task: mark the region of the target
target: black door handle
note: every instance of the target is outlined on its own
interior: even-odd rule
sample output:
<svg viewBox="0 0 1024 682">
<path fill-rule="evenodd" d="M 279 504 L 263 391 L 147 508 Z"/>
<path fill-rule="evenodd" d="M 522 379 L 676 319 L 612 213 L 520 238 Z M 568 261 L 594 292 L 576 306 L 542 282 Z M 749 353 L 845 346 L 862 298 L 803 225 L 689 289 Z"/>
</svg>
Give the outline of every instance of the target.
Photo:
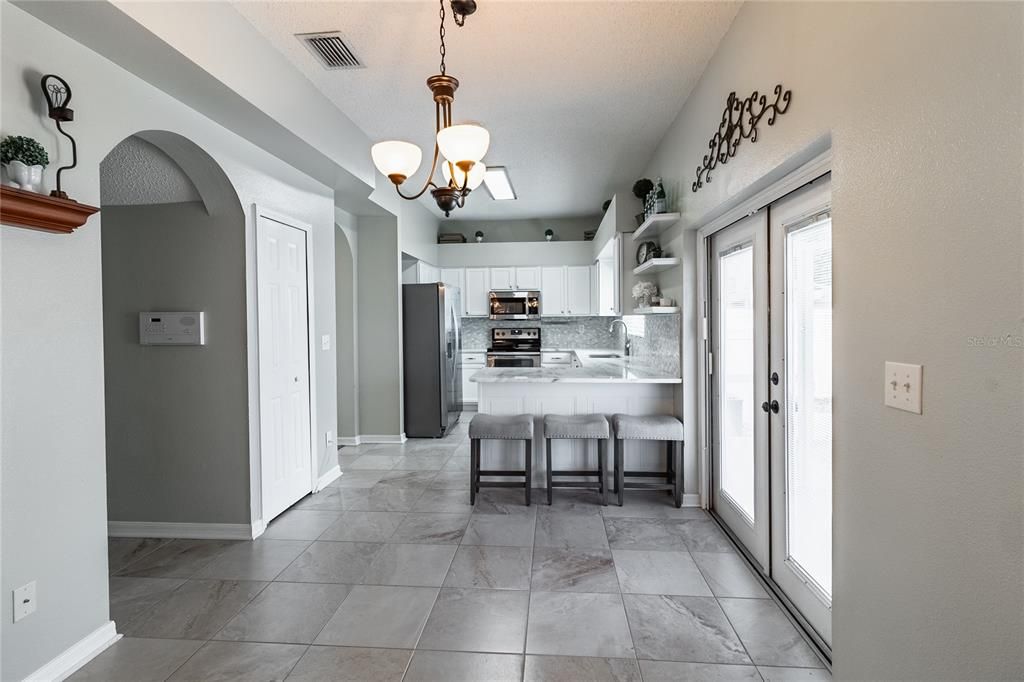
<svg viewBox="0 0 1024 682">
<path fill-rule="evenodd" d="M 763 402 L 761 406 L 763 411 L 767 413 L 769 410 L 773 413 L 778 414 L 780 408 L 779 404 L 777 400 L 772 400 L 770 404 L 767 402 Z"/>
</svg>

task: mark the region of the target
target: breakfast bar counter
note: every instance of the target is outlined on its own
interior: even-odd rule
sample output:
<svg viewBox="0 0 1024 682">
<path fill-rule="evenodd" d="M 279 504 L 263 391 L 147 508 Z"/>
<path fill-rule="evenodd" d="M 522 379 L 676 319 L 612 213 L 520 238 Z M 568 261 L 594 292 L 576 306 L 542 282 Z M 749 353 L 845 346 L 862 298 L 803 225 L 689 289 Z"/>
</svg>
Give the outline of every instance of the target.
<svg viewBox="0 0 1024 682">
<path fill-rule="evenodd" d="M 516 368 L 482 368 L 471 375 L 469 380 L 479 385 L 478 412 L 499 415 L 531 414 L 535 419 L 533 454 L 534 486 L 541 486 L 545 480 L 543 417 L 547 414 L 575 415 L 584 414 L 603 414 L 609 418 L 617 412 L 636 416 L 680 414 L 680 377 L 628 357 L 593 357 L 613 354 L 606 351 L 577 351 L 579 366 Z M 596 469 L 597 449 L 594 444 L 582 441 L 562 440 L 552 442 L 553 467 L 559 470 Z M 513 442 L 487 441 L 482 444 L 483 465 L 489 469 L 512 469 L 522 466 L 522 444 Z M 624 444 L 631 469 L 657 470 L 665 465 L 664 450 L 653 442 L 631 441 Z"/>
</svg>

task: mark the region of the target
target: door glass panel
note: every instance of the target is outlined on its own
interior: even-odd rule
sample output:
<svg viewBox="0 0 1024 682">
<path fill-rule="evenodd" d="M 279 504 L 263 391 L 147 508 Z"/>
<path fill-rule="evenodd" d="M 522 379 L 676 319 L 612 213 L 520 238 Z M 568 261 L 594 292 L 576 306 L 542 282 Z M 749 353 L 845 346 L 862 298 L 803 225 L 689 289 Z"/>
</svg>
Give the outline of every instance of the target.
<svg viewBox="0 0 1024 682">
<path fill-rule="evenodd" d="M 718 315 L 720 322 L 720 359 L 716 371 L 720 372 L 721 397 L 718 408 L 720 417 L 721 488 L 752 523 L 754 519 L 754 334 L 753 244 L 748 243 L 722 255 L 719 260 L 720 297 Z"/>
<path fill-rule="evenodd" d="M 832 587 L 832 269 L 831 220 L 825 219 L 789 232 L 786 241 L 786 402 L 787 552 L 789 563 L 819 588 L 825 597 L 830 599 Z"/>
</svg>

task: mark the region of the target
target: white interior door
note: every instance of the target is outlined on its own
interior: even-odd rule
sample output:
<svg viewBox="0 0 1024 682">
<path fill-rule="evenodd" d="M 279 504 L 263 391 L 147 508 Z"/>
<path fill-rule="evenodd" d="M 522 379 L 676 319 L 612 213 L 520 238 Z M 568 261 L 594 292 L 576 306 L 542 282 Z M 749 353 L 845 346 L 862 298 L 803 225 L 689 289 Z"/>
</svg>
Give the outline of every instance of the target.
<svg viewBox="0 0 1024 682">
<path fill-rule="evenodd" d="M 711 357 L 709 361 L 711 397 L 712 502 L 716 511 L 765 571 L 768 567 L 769 534 L 768 413 L 761 408 L 767 399 L 766 374 L 768 358 L 767 216 L 762 210 L 714 234 L 710 241 Z"/>
<path fill-rule="evenodd" d="M 312 490 L 312 464 L 308 293 L 307 232 L 262 215 L 257 214 L 258 339 L 259 355 L 261 488 L 263 520 L 267 523 Z"/>
<path fill-rule="evenodd" d="M 781 411 L 771 415 L 772 525 L 771 577 L 827 645 L 831 646 L 832 547 L 832 261 L 830 199 L 830 178 L 826 176 L 770 205 L 772 303 L 771 334 L 771 370 L 780 380 L 770 385 L 771 399 L 779 402 Z"/>
</svg>

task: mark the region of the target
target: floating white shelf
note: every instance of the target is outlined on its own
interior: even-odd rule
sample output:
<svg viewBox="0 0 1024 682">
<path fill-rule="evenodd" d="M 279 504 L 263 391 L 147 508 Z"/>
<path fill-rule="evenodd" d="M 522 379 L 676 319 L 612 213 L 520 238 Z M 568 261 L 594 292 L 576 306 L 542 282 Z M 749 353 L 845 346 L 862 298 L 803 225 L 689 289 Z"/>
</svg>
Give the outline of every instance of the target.
<svg viewBox="0 0 1024 682">
<path fill-rule="evenodd" d="M 649 239 L 661 234 L 662 232 L 676 223 L 681 219 L 681 214 L 677 212 L 669 213 L 655 214 L 645 220 L 637 229 L 633 234 L 633 240 L 638 241 L 642 239 Z"/>
<path fill-rule="evenodd" d="M 639 314 L 637 315 L 647 314 L 680 313 L 680 307 L 676 306 L 654 306 L 652 307 L 635 308 L 632 314 Z"/>
<path fill-rule="evenodd" d="M 639 266 L 633 269 L 633 275 L 652 274 L 664 271 L 678 266 L 682 262 L 680 258 L 663 257 L 650 259 Z"/>
</svg>

